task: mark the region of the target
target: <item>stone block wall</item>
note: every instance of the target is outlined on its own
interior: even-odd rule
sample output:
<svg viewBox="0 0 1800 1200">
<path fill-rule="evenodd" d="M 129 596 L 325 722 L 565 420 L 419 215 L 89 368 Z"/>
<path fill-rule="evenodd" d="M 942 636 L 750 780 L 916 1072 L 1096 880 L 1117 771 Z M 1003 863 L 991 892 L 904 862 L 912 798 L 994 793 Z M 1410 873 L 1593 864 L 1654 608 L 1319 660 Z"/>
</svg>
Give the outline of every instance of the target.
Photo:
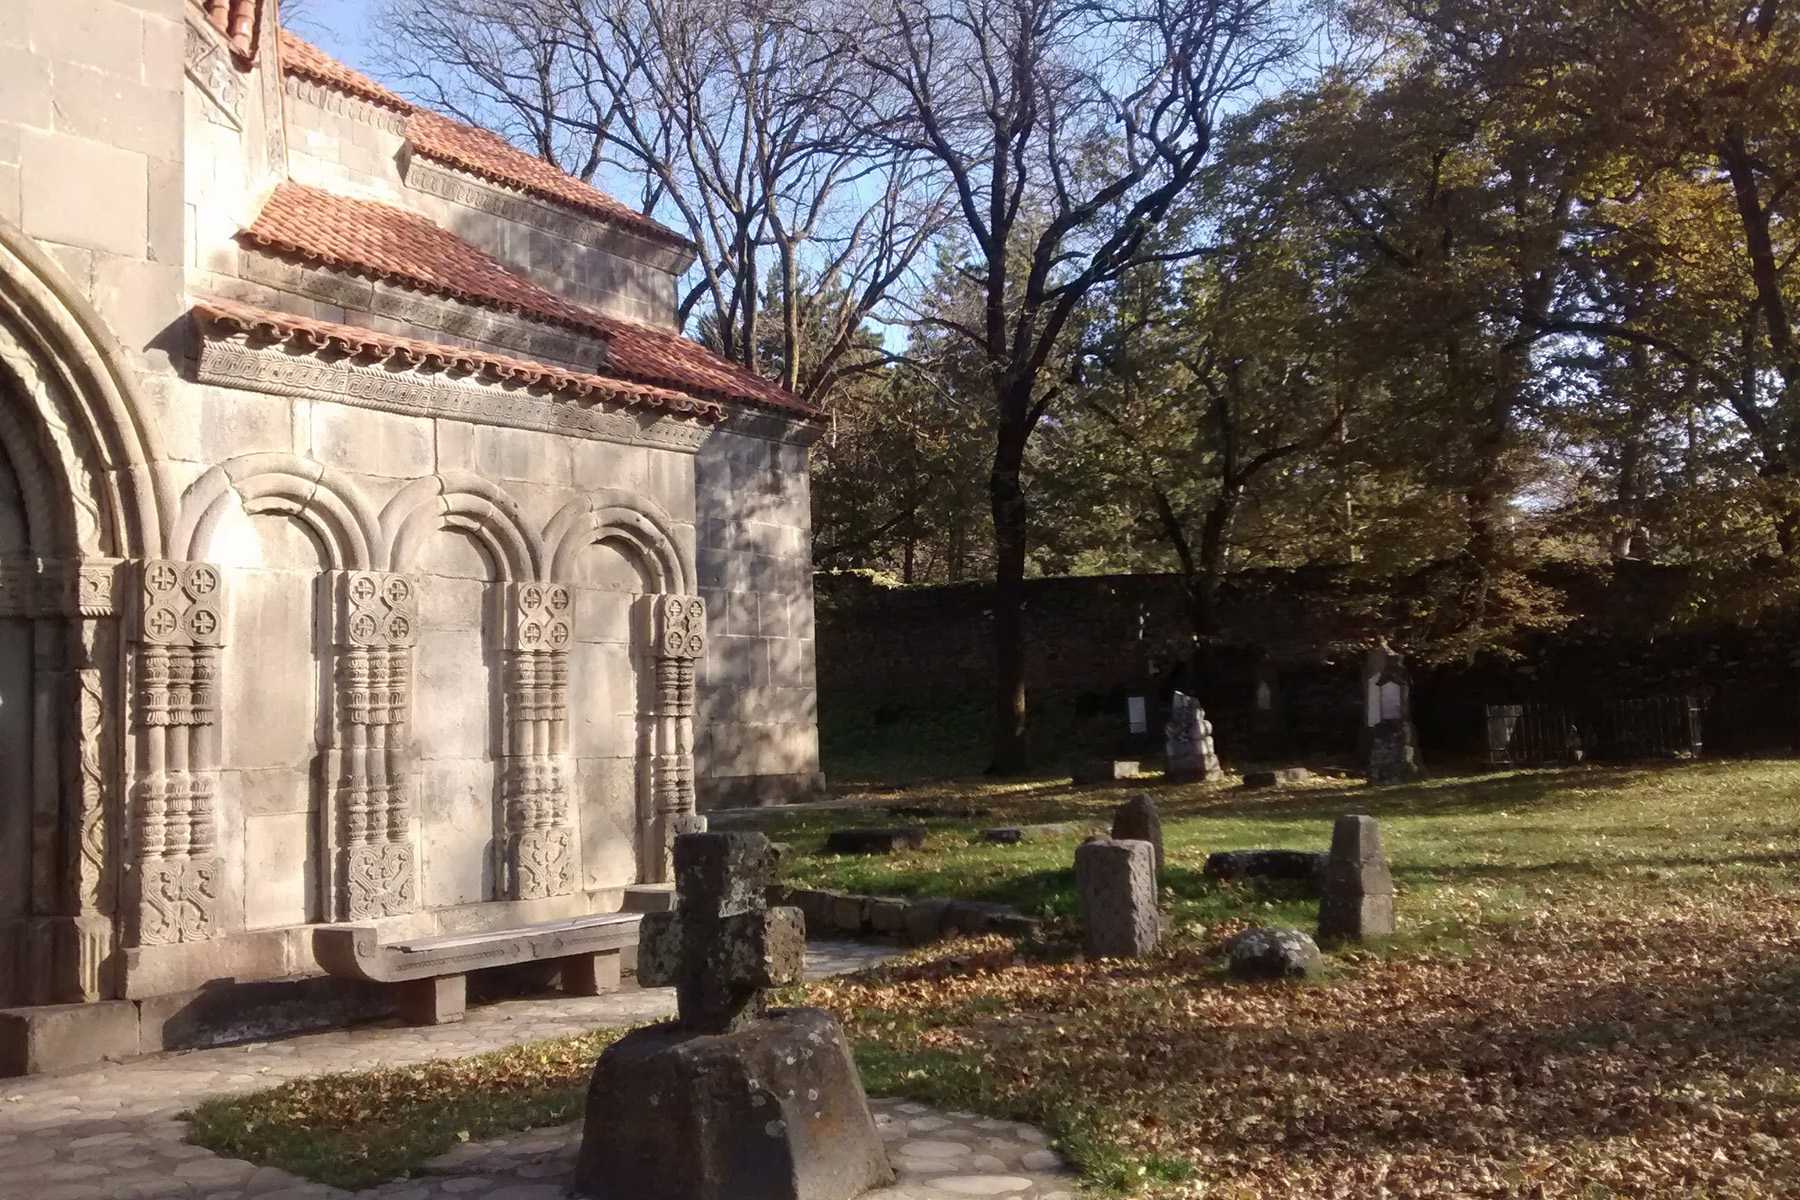
<svg viewBox="0 0 1800 1200">
<path fill-rule="evenodd" d="M 783 440 L 769 422 L 741 420 L 718 431 L 702 446 L 697 463 L 698 566 L 701 590 L 708 603 L 710 650 L 699 685 L 698 793 L 703 809 L 777 803 L 806 798 L 823 788 L 818 752 L 809 494 L 805 441 Z"/>
</svg>

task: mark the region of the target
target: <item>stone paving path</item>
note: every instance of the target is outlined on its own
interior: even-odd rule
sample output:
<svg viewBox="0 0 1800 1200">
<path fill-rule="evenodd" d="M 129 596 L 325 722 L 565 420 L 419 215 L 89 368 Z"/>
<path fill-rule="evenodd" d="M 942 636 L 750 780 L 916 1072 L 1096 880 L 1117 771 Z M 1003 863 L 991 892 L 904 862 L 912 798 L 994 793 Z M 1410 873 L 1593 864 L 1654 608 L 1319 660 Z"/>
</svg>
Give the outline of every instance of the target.
<svg viewBox="0 0 1800 1200">
<path fill-rule="evenodd" d="M 673 989 L 630 989 L 595 998 L 551 997 L 472 1007 L 463 1023 L 431 1028 L 384 1023 L 240 1046 L 164 1054 L 53 1075 L 0 1080 L 0 1200 L 320 1200 L 354 1195 L 276 1170 L 225 1158 L 185 1142 L 186 1125 L 175 1115 L 206 1097 L 255 1091 L 293 1078 L 459 1057 L 604 1026 L 632 1026 L 674 1015 Z M 874 1103 L 901 1180 L 867 1200 L 949 1200 L 961 1196 L 996 1196 L 1019 1200 L 1070 1200 L 1075 1185 L 1039 1131 L 1026 1126 L 934 1112 L 920 1105 L 881 1100 Z M 580 1127 L 565 1126 L 457 1148 L 424 1176 L 355 1194 L 361 1200 L 562 1200 Z M 807 974 L 813 978 L 859 969 L 890 956 L 886 947 L 849 943 L 812 943 Z"/>
</svg>

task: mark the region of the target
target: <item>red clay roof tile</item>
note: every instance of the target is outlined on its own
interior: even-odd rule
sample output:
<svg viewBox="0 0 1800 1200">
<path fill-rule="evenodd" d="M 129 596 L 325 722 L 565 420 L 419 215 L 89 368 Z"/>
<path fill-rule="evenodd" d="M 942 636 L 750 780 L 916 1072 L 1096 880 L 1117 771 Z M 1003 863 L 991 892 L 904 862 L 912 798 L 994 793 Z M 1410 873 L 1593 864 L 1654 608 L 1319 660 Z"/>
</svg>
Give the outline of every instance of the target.
<svg viewBox="0 0 1800 1200">
<path fill-rule="evenodd" d="M 246 61 L 254 59 L 262 6 L 260 0 L 198 0 L 201 8 L 211 25 L 224 36 L 235 54 Z"/>
<path fill-rule="evenodd" d="M 605 368 L 609 374 L 650 385 L 813 417 L 821 414 L 788 391 L 678 335 L 606 315 L 566 301 L 513 272 L 477 248 L 414 213 L 375 202 L 348 199 L 288 181 L 277 188 L 254 223 L 241 236 L 250 243 L 345 270 L 377 276 L 431 292 L 601 335 L 609 344 Z"/>
<path fill-rule="evenodd" d="M 692 246 L 688 239 L 594 187 L 517 148 L 498 135 L 417 106 L 289 32 L 283 31 L 283 70 L 408 116 L 406 135 L 414 150 L 426 157 L 597 218 L 663 244 L 684 248 Z"/>
<path fill-rule="evenodd" d="M 193 311 L 203 323 L 213 328 L 295 342 L 310 351 L 331 350 L 349 355 L 467 372 L 493 381 L 527 384 L 576 398 L 592 398 L 639 408 L 658 408 L 712 422 L 724 418 L 721 406 L 676 391 L 580 372 L 487 351 L 377 333 L 368 329 L 277 312 L 225 299 L 209 298 L 196 301 Z"/>
</svg>

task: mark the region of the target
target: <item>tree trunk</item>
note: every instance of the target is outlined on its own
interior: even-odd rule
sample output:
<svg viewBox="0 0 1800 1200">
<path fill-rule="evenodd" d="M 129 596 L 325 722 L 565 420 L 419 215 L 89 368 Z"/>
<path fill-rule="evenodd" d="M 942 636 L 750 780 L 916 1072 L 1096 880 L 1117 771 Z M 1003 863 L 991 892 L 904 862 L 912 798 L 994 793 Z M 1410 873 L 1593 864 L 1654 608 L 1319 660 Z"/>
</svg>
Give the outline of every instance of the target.
<svg viewBox="0 0 1800 1200">
<path fill-rule="evenodd" d="M 1027 537 L 1027 506 L 1021 475 L 1028 428 L 1022 409 L 1015 417 L 1010 404 L 1002 403 L 1006 416 L 1000 431 L 990 482 L 990 497 L 996 550 L 994 636 L 995 664 L 994 718 L 990 775 L 1018 774 L 1028 769 L 1030 763 L 1025 676 L 1024 574 Z"/>
</svg>

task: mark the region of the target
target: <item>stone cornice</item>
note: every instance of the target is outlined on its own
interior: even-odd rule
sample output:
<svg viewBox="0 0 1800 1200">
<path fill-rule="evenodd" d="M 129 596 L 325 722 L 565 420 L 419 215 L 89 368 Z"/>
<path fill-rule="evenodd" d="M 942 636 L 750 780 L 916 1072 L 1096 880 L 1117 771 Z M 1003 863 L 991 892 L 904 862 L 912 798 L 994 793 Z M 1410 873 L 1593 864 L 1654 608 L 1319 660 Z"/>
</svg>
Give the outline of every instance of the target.
<svg viewBox="0 0 1800 1200">
<path fill-rule="evenodd" d="M 406 132 L 407 114 L 389 109 L 310 79 L 288 73 L 284 79 L 284 91 L 289 97 L 303 101 L 327 112 L 357 120 L 394 135 L 404 137 Z"/>
<path fill-rule="evenodd" d="M 764 410 L 733 405 L 728 407 L 726 419 L 716 427 L 721 431 L 773 442 L 811 447 L 829 430 L 829 421 L 823 418 L 809 420 L 798 416 L 790 417 Z"/>
<path fill-rule="evenodd" d="M 537 196 L 505 187 L 430 159 L 416 150 L 409 150 L 402 165 L 405 185 L 420 192 L 518 224 L 529 226 L 594 249 L 635 261 L 678 275 L 693 264 L 693 252 L 642 238 L 592 216 L 564 208 Z"/>
<path fill-rule="evenodd" d="M 394 413 L 540 431 L 579 438 L 695 453 L 712 428 L 692 419 L 628 412 L 620 406 L 563 401 L 543 389 L 488 383 L 422 367 L 399 369 L 290 351 L 280 346 L 253 347 L 243 335 L 223 337 L 208 333 L 202 339 L 195 376 L 199 383 L 333 402 Z"/>
</svg>

